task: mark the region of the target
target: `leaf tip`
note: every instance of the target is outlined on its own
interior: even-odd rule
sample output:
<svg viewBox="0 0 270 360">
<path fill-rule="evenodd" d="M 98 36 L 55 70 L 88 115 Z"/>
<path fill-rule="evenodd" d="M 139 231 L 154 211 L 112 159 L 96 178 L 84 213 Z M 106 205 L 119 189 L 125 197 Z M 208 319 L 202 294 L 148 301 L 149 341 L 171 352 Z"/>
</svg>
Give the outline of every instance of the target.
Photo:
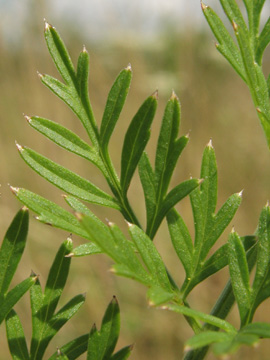
<svg viewBox="0 0 270 360">
<path fill-rule="evenodd" d="M 28 116 L 24 114 L 23 115 L 24 117 L 29 124 L 31 120 L 31 117 Z"/>
<path fill-rule="evenodd" d="M 52 25 L 51 25 L 47 22 L 45 18 L 44 19 L 44 28 L 45 32 L 50 30 L 52 27 Z"/>
<path fill-rule="evenodd" d="M 131 228 L 133 224 L 128 221 L 125 219 L 125 221 L 129 228 Z"/>
<path fill-rule="evenodd" d="M 76 212 L 75 211 L 75 215 L 80 222 L 83 218 L 84 217 L 82 213 Z"/>
<path fill-rule="evenodd" d="M 118 306 L 118 301 L 115 295 L 113 295 L 113 297 L 111 301 L 112 304 L 117 304 Z"/>
<path fill-rule="evenodd" d="M 132 68 L 130 62 L 125 69 L 125 70 L 130 71 L 132 71 Z"/>
<path fill-rule="evenodd" d="M 19 152 L 22 152 L 23 148 L 23 146 L 22 146 L 15 141 L 15 144 Z"/>
<path fill-rule="evenodd" d="M 9 187 L 13 194 L 18 195 L 19 189 L 18 187 L 14 187 L 10 185 Z"/>
<path fill-rule="evenodd" d="M 158 100 L 158 90 L 156 90 L 151 96 L 156 100 Z"/>
<path fill-rule="evenodd" d="M 108 226 L 108 227 L 112 227 L 114 224 L 114 223 L 110 221 L 106 218 L 105 220 Z"/>
<path fill-rule="evenodd" d="M 242 189 L 238 194 L 238 196 L 242 198 L 243 193 L 244 189 Z"/>
<path fill-rule="evenodd" d="M 212 138 L 210 138 L 209 143 L 208 141 L 207 147 L 212 148 L 213 148 Z"/>
<path fill-rule="evenodd" d="M 209 6 L 205 5 L 201 0 L 201 7 L 202 11 L 205 11 L 208 7 Z"/>
<path fill-rule="evenodd" d="M 75 257 L 73 256 L 76 255 L 72 252 L 64 256 L 67 258 Z"/>
<path fill-rule="evenodd" d="M 29 211 L 28 210 L 28 208 L 24 205 L 21 210 L 25 212 Z"/>
<path fill-rule="evenodd" d="M 172 94 L 171 95 L 170 100 L 177 100 L 178 101 L 179 100 L 177 95 L 176 94 L 174 90 L 172 90 Z"/>
<path fill-rule="evenodd" d="M 42 79 L 44 75 L 42 74 L 38 71 L 37 70 L 37 74 L 40 79 Z"/>
<path fill-rule="evenodd" d="M 238 25 L 237 24 L 233 19 L 232 24 L 233 28 L 236 34 L 238 34 Z"/>
<path fill-rule="evenodd" d="M 193 347 L 188 346 L 190 345 L 185 345 L 183 350 L 185 354 L 186 353 L 188 352 L 193 349 L 191 348 Z"/>
<path fill-rule="evenodd" d="M 87 53 L 86 47 L 87 46 L 83 45 L 83 50 L 82 51 L 83 53 Z"/>
</svg>

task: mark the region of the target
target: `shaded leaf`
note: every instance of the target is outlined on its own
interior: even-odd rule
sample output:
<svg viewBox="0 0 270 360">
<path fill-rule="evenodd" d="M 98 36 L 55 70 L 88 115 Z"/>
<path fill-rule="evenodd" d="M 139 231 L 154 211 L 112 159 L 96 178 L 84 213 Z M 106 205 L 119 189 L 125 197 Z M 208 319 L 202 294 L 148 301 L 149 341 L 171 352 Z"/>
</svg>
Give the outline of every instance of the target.
<svg viewBox="0 0 270 360">
<path fill-rule="evenodd" d="M 186 196 L 190 194 L 197 187 L 198 187 L 201 181 L 197 179 L 191 179 L 181 183 L 174 188 L 168 193 L 166 197 L 162 203 L 160 208 L 153 222 L 149 228 L 147 229 L 147 233 L 150 238 L 153 238 L 156 232 L 162 221 L 169 211 L 180 201 Z"/>
<path fill-rule="evenodd" d="M 17 213 L 9 227 L 5 235 L 1 246 L 0 253 L 0 297 L 4 296 L 7 291 L 16 270 L 24 250 L 27 237 L 29 220 L 29 214 L 28 210 L 24 207 Z"/>
<path fill-rule="evenodd" d="M 76 359 L 87 350 L 87 346 L 88 342 L 89 334 L 85 334 L 69 342 L 60 348 L 60 351 L 68 356 L 68 360 L 72 360 Z M 50 360 L 57 360 L 58 355 L 56 351 L 49 359 Z"/>
<path fill-rule="evenodd" d="M 27 345 L 23 329 L 19 318 L 14 310 L 12 309 L 6 318 L 6 331 L 9 348 L 13 360 L 30 360 L 29 354 L 28 352 Z"/>
<path fill-rule="evenodd" d="M 150 224 L 155 214 L 156 204 L 156 188 L 155 175 L 146 152 L 143 152 L 143 153 L 139 162 L 139 167 L 138 165 L 140 179 L 143 188 L 146 208 L 147 222 L 147 227 Z"/>
<path fill-rule="evenodd" d="M 239 310 L 241 320 L 241 324 L 244 325 L 247 318 L 248 313 L 250 309 L 251 299 L 249 280 L 249 272 L 248 265 L 245 253 L 244 247 L 239 236 L 238 236 L 236 232 L 232 232 L 229 237 L 228 244 L 228 254 L 230 275 L 232 284 L 233 290 Z"/>
<path fill-rule="evenodd" d="M 190 277 L 192 272 L 193 264 L 193 245 L 192 240 L 186 225 L 178 212 L 174 208 L 168 212 L 167 217 L 168 226 L 173 246 L 179 259 L 183 265 L 186 273 L 186 277 Z"/>
<path fill-rule="evenodd" d="M 122 70 L 115 81 L 109 93 L 103 116 L 100 129 L 100 142 L 102 149 L 105 153 L 109 142 L 109 141 L 121 112 L 125 102 L 129 89 L 132 76 L 131 66 L 129 65 L 126 69 Z"/>
<path fill-rule="evenodd" d="M 120 181 L 122 189 L 123 194 L 126 194 L 131 181 L 133 175 L 140 159 L 150 136 L 150 128 L 156 111 L 157 103 L 157 91 L 154 94 L 147 98 L 138 111 L 132 120 L 126 133 L 122 150 L 121 161 L 121 176 Z"/>
<path fill-rule="evenodd" d="M 9 291 L 4 298 L 5 299 L 1 299 L 0 310 L 0 324 L 2 323 L 5 318 L 19 300 L 32 286 L 36 281 L 37 278 L 32 276 L 24 280 Z"/>
<path fill-rule="evenodd" d="M 151 239 L 145 234 L 145 232 L 135 225 L 130 224 L 129 229 L 132 239 L 142 258 L 144 263 L 149 271 L 154 281 L 169 292 L 171 291 L 171 285 L 167 273 L 164 263 L 161 258 L 161 257 Z"/>
</svg>

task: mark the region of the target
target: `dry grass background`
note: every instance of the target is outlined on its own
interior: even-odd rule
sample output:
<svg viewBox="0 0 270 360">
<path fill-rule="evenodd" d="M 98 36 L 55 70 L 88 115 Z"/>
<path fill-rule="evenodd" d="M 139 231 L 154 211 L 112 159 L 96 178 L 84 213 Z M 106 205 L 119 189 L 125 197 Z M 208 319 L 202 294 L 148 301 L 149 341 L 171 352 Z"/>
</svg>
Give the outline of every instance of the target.
<svg viewBox="0 0 270 360">
<path fill-rule="evenodd" d="M 84 37 L 66 29 L 59 29 L 69 48 L 74 62 L 84 42 L 91 55 L 90 96 L 96 118 L 100 122 L 108 91 L 119 71 L 130 62 L 134 72 L 132 86 L 124 109 L 111 142 L 110 150 L 117 169 L 119 169 L 122 140 L 130 120 L 144 99 L 158 88 L 159 92 L 159 105 L 148 148 L 150 158 L 154 159 L 154 152 L 163 111 L 173 88 L 178 95 L 182 105 L 181 135 L 190 132 L 191 139 L 180 160 L 173 179 L 174 184 L 192 176 L 199 177 L 201 156 L 205 146 L 211 137 L 216 151 L 219 174 L 218 207 L 222 204 L 229 195 L 244 189 L 243 202 L 233 222 L 236 229 L 241 235 L 252 234 L 255 230 L 261 209 L 269 198 L 269 180 L 270 176 L 269 155 L 265 139 L 246 87 L 216 51 L 211 37 L 189 31 L 184 34 L 178 34 L 168 30 L 155 42 L 141 43 L 135 38 L 116 41 L 112 43 L 85 43 Z M 71 111 L 41 84 L 36 74 L 36 70 L 58 76 L 49 56 L 39 27 L 30 37 L 26 37 L 22 47 L 15 49 L 0 43 L 0 159 L 1 167 L 0 234 L 2 238 L 12 218 L 20 205 L 9 190 L 7 184 L 28 188 L 64 206 L 61 192 L 43 180 L 24 164 L 17 152 L 14 141 L 28 146 L 86 177 L 102 188 L 108 189 L 97 170 L 85 161 L 58 148 L 28 126 L 22 114 L 43 116 L 63 124 L 85 138 L 84 131 Z M 70 339 L 89 331 L 94 321 L 99 325 L 106 307 L 113 295 L 117 296 L 121 309 L 121 334 L 119 346 L 136 343 L 131 359 L 137 360 L 156 359 L 180 359 L 184 341 L 192 334 L 183 317 L 147 307 L 144 287 L 126 279 L 117 278 L 109 272 L 110 261 L 103 255 L 73 259 L 69 278 L 61 304 L 77 293 L 87 292 L 86 303 L 77 315 L 63 328 L 50 347 L 50 353 Z M 40 275 L 40 281 L 44 287 L 49 267 L 57 249 L 68 234 L 41 224 L 31 218 L 28 242 L 14 284 L 29 276 L 31 268 Z M 194 291 L 189 300 L 194 308 L 209 312 L 215 300 L 226 282 L 228 274 L 225 270 L 207 280 Z M 165 223 L 163 224 L 155 241 L 165 261 L 179 283 L 183 280 L 183 269 L 173 253 Z M 258 348 L 241 350 L 233 359 L 269 359 L 269 341 L 264 341 Z M 144 209 L 142 190 L 136 176 L 129 192 L 131 202 L 143 223 Z M 17 308 L 29 340 L 31 331 L 30 322 L 29 297 L 27 293 Z M 124 222 L 116 212 L 98 207 L 90 207 L 102 219 L 108 218 L 125 228 Z M 185 199 L 178 207 L 192 232 L 192 216 L 188 199 Z M 10 359 L 6 343 L 4 325 L 0 330 L 0 360 Z M 257 313 L 256 320 L 270 321 L 268 300 Z M 270 71 L 270 56 L 268 51 L 264 64 L 266 73 Z M 237 312 L 235 308 L 229 319 L 237 326 Z M 81 243 L 81 239 L 73 237 L 75 245 Z M 226 241 L 226 234 L 220 240 L 220 245 Z M 210 354 L 207 359 L 215 359 Z"/>
</svg>

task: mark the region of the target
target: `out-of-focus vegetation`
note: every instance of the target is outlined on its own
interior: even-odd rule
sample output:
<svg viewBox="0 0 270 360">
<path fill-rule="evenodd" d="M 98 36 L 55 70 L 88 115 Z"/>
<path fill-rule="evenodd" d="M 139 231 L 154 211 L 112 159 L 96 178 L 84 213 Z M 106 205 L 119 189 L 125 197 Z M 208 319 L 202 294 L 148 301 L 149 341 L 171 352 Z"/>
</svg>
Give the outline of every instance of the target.
<svg viewBox="0 0 270 360">
<path fill-rule="evenodd" d="M 219 172 L 219 203 L 223 202 L 231 193 L 244 189 L 243 201 L 233 224 L 241 235 L 252 234 L 255 230 L 260 210 L 269 198 L 270 163 L 268 149 L 247 89 L 234 72 L 216 51 L 212 39 L 203 33 L 195 33 L 189 30 L 179 35 L 169 28 L 157 40 L 145 43 L 135 38 L 123 38 L 111 43 L 86 43 L 84 36 L 60 27 L 72 56 L 81 50 L 80 44 L 85 44 L 91 56 L 90 97 L 97 121 L 101 119 L 108 91 L 119 71 L 130 62 L 134 72 L 132 85 L 126 105 L 111 143 L 113 158 L 119 169 L 120 145 L 130 120 L 145 98 L 159 88 L 159 107 L 152 131 L 153 135 L 147 148 L 151 158 L 151 146 L 156 140 L 165 104 L 174 88 L 182 104 L 181 134 L 189 132 L 191 139 L 179 163 L 175 177 L 175 183 L 190 176 L 199 177 L 201 157 L 205 145 L 212 138 L 216 153 Z M 2 194 L 0 204 L 1 238 L 19 205 L 8 189 L 7 183 L 29 189 L 62 204 L 61 193 L 32 172 L 18 156 L 14 141 L 32 148 L 86 177 L 101 188 L 106 186 L 97 170 L 80 160 L 58 148 L 28 126 L 22 114 L 39 115 L 61 123 L 85 138 L 83 130 L 73 114 L 40 83 L 36 70 L 57 76 L 45 45 L 41 27 L 28 33 L 23 44 L 16 49 L 0 43 L 0 130 L 0 153 Z M 135 348 L 131 359 L 180 359 L 183 343 L 191 334 L 183 318 L 174 314 L 147 308 L 144 289 L 128 280 L 117 278 L 108 272 L 110 262 L 104 255 L 73 260 L 70 282 L 66 299 L 78 292 L 87 292 L 86 304 L 72 322 L 53 343 L 52 347 L 61 346 L 64 342 L 88 331 L 93 322 L 99 322 L 112 295 L 116 295 L 120 303 L 122 323 L 122 338 L 118 345 L 135 342 Z M 32 269 L 40 275 L 40 282 L 44 284 L 49 266 L 59 245 L 68 234 L 45 226 L 33 220 L 30 225 L 30 237 L 16 281 L 25 278 Z M 194 308 L 209 311 L 228 278 L 225 270 L 207 280 L 205 287 L 199 287 L 190 300 Z M 157 244 L 176 279 L 182 279 L 183 270 L 173 256 L 166 227 L 164 225 L 157 236 Z M 264 340 L 260 348 L 241 352 L 234 358 L 257 359 L 267 359 L 269 342 Z M 133 205 L 143 220 L 143 197 L 139 182 L 133 182 L 130 192 Z M 18 308 L 27 334 L 30 330 L 29 317 L 30 313 L 28 294 Z M 119 216 L 110 210 L 93 207 L 93 211 L 102 219 L 108 218 L 125 227 Z M 192 225 L 189 200 L 181 201 L 180 211 L 188 224 Z M 3 327 L 0 331 L 0 360 L 9 358 Z M 259 311 L 257 320 L 267 320 L 270 314 L 266 314 L 267 302 Z M 268 50 L 264 64 L 266 73 L 270 72 L 270 54 Z M 81 239 L 74 238 L 77 245 Z"/>
</svg>

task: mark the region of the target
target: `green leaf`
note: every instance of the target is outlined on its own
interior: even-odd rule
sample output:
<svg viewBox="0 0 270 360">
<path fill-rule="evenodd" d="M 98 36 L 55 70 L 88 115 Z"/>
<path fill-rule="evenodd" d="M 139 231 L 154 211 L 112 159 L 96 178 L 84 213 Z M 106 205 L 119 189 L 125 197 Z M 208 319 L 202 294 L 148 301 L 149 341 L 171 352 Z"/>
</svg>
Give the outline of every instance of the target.
<svg viewBox="0 0 270 360">
<path fill-rule="evenodd" d="M 58 205 L 40 196 L 25 189 L 21 188 L 10 187 L 13 192 L 21 202 L 38 215 L 37 219 L 42 222 L 56 227 L 90 240 L 88 233 L 81 227 L 79 221 L 70 213 Z"/>
<path fill-rule="evenodd" d="M 120 206 L 118 205 L 117 201 L 87 180 L 67 169 L 46 158 L 32 150 L 26 147 L 22 147 L 18 145 L 18 147 L 20 154 L 26 163 L 36 172 L 41 176 L 59 188 L 74 196 L 86 201 L 114 208 L 120 210 Z"/>
<path fill-rule="evenodd" d="M 154 94 L 147 98 L 133 118 L 126 133 L 123 146 L 121 160 L 121 177 L 120 181 L 122 189 L 123 194 L 126 194 L 131 181 L 133 175 L 140 159 L 150 136 L 150 128 L 156 111 L 157 105 L 157 91 Z"/>
<path fill-rule="evenodd" d="M 49 342 L 51 339 L 71 317 L 73 317 L 84 303 L 85 301 L 85 294 L 79 294 L 74 297 L 55 314 L 51 319 L 48 324 L 47 330 L 45 334 L 44 334 L 47 342 Z"/>
<path fill-rule="evenodd" d="M 58 328 L 55 324 L 51 326 L 58 314 L 54 315 L 55 310 L 59 301 L 61 295 L 67 279 L 71 259 L 64 256 L 71 252 L 72 248 L 72 241 L 68 239 L 60 246 L 50 270 L 45 288 L 44 295 L 39 284 L 31 291 L 31 299 L 32 315 L 33 333 L 31 345 L 31 354 L 37 358 L 41 358 L 47 347 L 51 339 L 60 328 L 62 325 Z M 67 316 L 67 310 L 64 316 Z"/>
<path fill-rule="evenodd" d="M 9 291 L 4 298 L 5 299 L 1 299 L 0 310 L 0 324 L 2 323 L 5 318 L 19 300 L 32 286 L 35 282 L 36 282 L 37 278 L 32 276 L 24 280 Z"/>
<path fill-rule="evenodd" d="M 63 42 L 55 28 L 46 22 L 45 25 L 45 38 L 47 45 L 48 49 L 55 64 L 59 72 L 64 80 L 67 84 L 74 84 L 76 81 L 76 77 L 74 68 L 71 60 L 67 50 Z"/>
<path fill-rule="evenodd" d="M 205 346 L 208 345 L 219 342 L 227 342 L 232 341 L 233 337 L 233 335 L 231 334 L 213 331 L 204 331 L 193 336 L 187 341 L 185 343 L 185 351 L 188 351 L 192 349 L 197 349 Z"/>
<path fill-rule="evenodd" d="M 109 222 L 108 225 L 111 234 L 115 245 L 115 250 L 117 253 L 117 262 L 120 263 L 124 264 L 129 267 L 129 269 L 135 273 L 141 274 L 141 276 L 145 276 L 145 271 L 140 262 L 138 258 L 136 254 L 135 255 L 136 247 L 134 247 L 133 243 L 126 239 L 126 238 L 118 226 L 117 226 L 113 223 Z"/>
<path fill-rule="evenodd" d="M 56 255 L 52 265 L 50 269 L 46 284 L 44 293 L 43 308 L 44 313 L 46 313 L 46 318 L 49 319 L 52 317 L 55 310 L 59 301 L 61 295 L 66 283 L 69 272 L 69 269 L 71 260 L 69 257 L 65 257 L 72 251 L 73 247 L 72 240 L 68 237 L 67 240 L 63 242 L 58 251 Z"/>
<path fill-rule="evenodd" d="M 80 54 L 78 59 L 77 66 L 77 75 L 76 73 L 78 88 L 78 93 L 80 97 L 82 103 L 90 122 L 94 128 L 96 127 L 96 123 L 92 109 L 89 99 L 88 85 L 89 69 L 89 55 L 85 47 L 83 47 L 83 49 Z"/>
<path fill-rule="evenodd" d="M 106 310 L 102 321 L 102 325 L 101 325 L 99 342 L 100 350 L 102 353 L 102 359 L 109 359 L 112 354 L 114 350 L 119 336 L 120 328 L 120 311 L 118 303 L 116 297 L 113 298 Z"/>
<path fill-rule="evenodd" d="M 261 338 L 270 338 L 270 325 L 269 323 L 259 322 L 254 322 L 256 323 L 251 323 L 241 328 L 240 332 L 244 334 L 250 334 L 259 336 Z"/>
<path fill-rule="evenodd" d="M 98 167 L 101 168 L 101 165 L 99 156 L 95 149 L 91 147 L 78 136 L 74 133 L 66 128 L 50 120 L 36 116 L 26 118 L 31 127 L 38 131 L 44 135 L 58 145 L 67 150 L 86 159 L 90 161 Z"/>
<path fill-rule="evenodd" d="M 165 197 L 167 192 L 170 180 L 177 161 L 182 151 L 186 145 L 189 137 L 185 136 L 177 140 L 178 133 L 179 129 L 180 119 L 180 103 L 174 91 L 171 97 L 166 106 L 159 135 L 156 153 L 155 166 L 155 172 L 156 182 L 158 186 L 158 191 L 157 196 L 158 202 Z"/>
<path fill-rule="evenodd" d="M 218 212 L 214 217 L 214 219 L 211 230 L 207 237 L 206 243 L 202 250 L 201 257 L 202 261 L 206 257 L 209 250 L 215 243 L 229 224 L 233 218 L 235 214 L 241 203 L 242 197 L 242 192 L 231 195 L 223 205 Z"/>
<path fill-rule="evenodd" d="M 249 272 L 248 265 L 244 248 L 240 238 L 237 233 L 233 231 L 229 236 L 228 245 L 228 254 L 230 275 L 232 284 L 233 290 L 239 310 L 241 320 L 241 324 L 244 325 L 247 318 L 251 303 L 251 297 L 249 281 Z"/>
<path fill-rule="evenodd" d="M 24 207 L 17 213 L 9 227 L 5 235 L 1 246 L 0 253 L 0 298 L 5 295 L 7 291 L 16 270 L 24 250 L 26 242 L 28 230 L 29 216 L 28 210 Z"/>
<path fill-rule="evenodd" d="M 198 187 L 201 182 L 201 180 L 195 179 L 191 179 L 181 183 L 174 188 L 168 193 L 166 197 L 162 203 L 160 208 L 153 222 L 149 228 L 147 229 L 147 233 L 150 238 L 153 238 L 156 232 L 162 221 L 169 211 L 180 201 L 186 196 L 190 194 L 192 191 Z"/>
<path fill-rule="evenodd" d="M 241 12 L 235 0 L 229 0 L 231 1 L 225 0 L 220 0 L 220 2 L 222 6 L 224 11 L 231 23 L 231 24 L 234 22 L 238 24 L 242 28 L 246 35 L 248 35 L 248 31 L 247 26 L 244 20 Z"/>
<path fill-rule="evenodd" d="M 255 276 L 253 284 L 253 289 L 254 295 L 259 293 L 260 289 L 262 288 L 265 281 L 269 272 L 270 256 L 270 209 L 268 205 L 264 207 L 260 215 L 258 233 L 257 258 L 256 271 Z"/>
<path fill-rule="evenodd" d="M 139 162 L 139 167 L 138 165 L 140 180 L 143 188 L 146 208 L 147 222 L 147 227 L 150 224 L 155 214 L 156 204 L 156 188 L 155 175 L 146 152 L 143 152 L 143 153 Z"/>
<path fill-rule="evenodd" d="M 219 43 L 216 46 L 217 50 L 223 55 L 245 82 L 246 82 L 246 76 L 245 71 L 240 53 L 237 47 L 230 34 L 219 17 L 217 15 L 212 9 L 211 7 L 207 6 L 202 3 L 202 9 L 206 19 L 212 31 L 216 38 Z"/>
<path fill-rule="evenodd" d="M 48 323 L 44 323 L 42 330 L 39 338 L 33 338 L 31 346 L 31 359 L 42 359 L 44 353 L 50 341 L 61 328 L 72 316 L 76 314 L 79 309 L 83 304 L 85 300 L 85 295 L 78 295 L 73 298 L 52 317 Z"/>
<path fill-rule="evenodd" d="M 149 305 L 152 306 L 159 306 L 163 304 L 168 302 L 168 301 L 172 300 L 175 295 L 173 292 L 166 291 L 162 288 L 157 286 L 151 286 L 147 292 L 147 297 L 149 301 Z"/>
<path fill-rule="evenodd" d="M 138 226 L 130 224 L 129 227 L 129 231 L 131 235 L 133 241 L 140 254 L 143 261 L 150 273 L 152 277 L 156 284 L 158 284 L 169 292 L 171 291 L 171 285 L 167 273 L 164 263 L 161 258 L 161 257 L 151 239 L 146 235 L 144 231 L 139 228 Z"/>
<path fill-rule="evenodd" d="M 128 359 L 128 358 L 130 355 L 133 348 L 133 345 L 128 345 L 130 346 L 127 346 L 118 351 L 117 353 L 112 356 L 111 356 L 110 360 L 124 360 Z"/>
<path fill-rule="evenodd" d="M 99 347 L 99 333 L 97 329 L 95 324 L 94 324 L 90 332 L 88 342 L 87 356 L 87 360 L 102 360 L 101 353 Z"/>
<path fill-rule="evenodd" d="M 85 352 L 86 352 L 88 343 L 89 334 L 85 334 L 69 342 L 60 348 L 60 351 L 67 356 L 69 360 L 73 360 L 78 358 L 79 356 Z M 58 354 L 56 351 L 49 359 L 50 360 L 57 360 Z"/>
<path fill-rule="evenodd" d="M 71 254 L 68 254 L 73 257 L 77 257 L 93 255 L 102 253 L 102 251 L 95 243 L 89 242 L 78 246 L 74 248 Z"/>
<path fill-rule="evenodd" d="M 91 217 L 81 214 L 78 215 L 80 221 L 82 225 L 89 234 L 92 241 L 97 244 L 100 248 L 105 253 L 110 257 L 118 264 L 124 265 L 125 269 L 126 267 L 129 272 L 136 274 L 136 278 L 139 278 L 141 282 L 149 284 L 149 276 L 138 259 L 134 252 L 132 245 L 125 237 L 118 227 L 114 223 L 109 223 L 107 228 L 98 218 Z"/>
<path fill-rule="evenodd" d="M 100 143 L 103 151 L 106 153 L 109 141 L 119 117 L 123 107 L 129 90 L 132 74 L 131 66 L 129 65 L 128 67 L 121 71 L 114 83 L 109 93 L 101 124 L 100 131 Z"/>
<path fill-rule="evenodd" d="M 174 208 L 168 212 L 167 217 L 167 221 L 171 239 L 175 250 L 177 255 L 179 259 L 183 265 L 186 273 L 186 278 L 190 277 L 192 272 L 193 266 L 193 245 L 191 237 L 186 225 L 178 212 Z"/>
<path fill-rule="evenodd" d="M 25 337 L 23 329 L 19 318 L 14 310 L 12 309 L 9 313 L 6 318 L 6 330 L 8 343 L 10 352 L 13 360 L 30 360 Z"/>
<path fill-rule="evenodd" d="M 193 318 L 197 320 L 203 321 L 225 331 L 229 333 L 234 334 L 237 332 L 235 328 L 229 323 L 226 321 L 212 315 L 209 315 L 196 310 L 195 310 L 183 305 L 169 304 L 164 305 L 166 306 L 162 306 L 162 309 L 171 311 L 185 315 L 185 316 Z"/>
<path fill-rule="evenodd" d="M 269 17 L 263 29 L 260 34 L 259 38 L 257 42 L 255 58 L 257 63 L 260 65 L 262 64 L 262 57 L 264 52 L 266 48 L 269 44 L 270 40 L 270 17 Z"/>
</svg>

